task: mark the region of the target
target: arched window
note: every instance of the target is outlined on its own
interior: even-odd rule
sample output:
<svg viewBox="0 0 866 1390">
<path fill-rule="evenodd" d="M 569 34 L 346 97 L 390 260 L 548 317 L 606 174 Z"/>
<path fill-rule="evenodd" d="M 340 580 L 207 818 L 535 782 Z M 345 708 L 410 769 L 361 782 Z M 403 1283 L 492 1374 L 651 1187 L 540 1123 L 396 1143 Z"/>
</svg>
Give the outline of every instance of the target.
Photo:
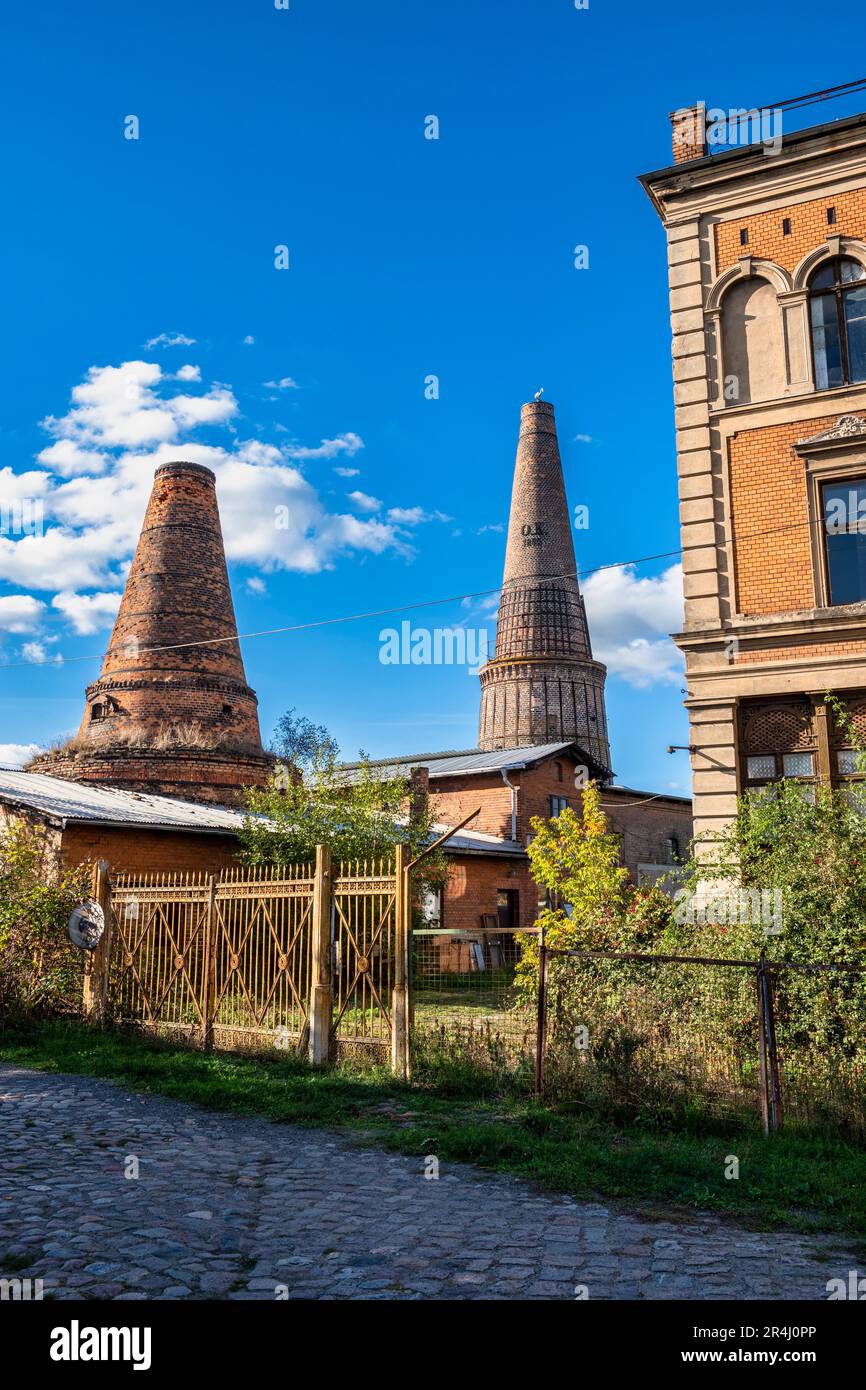
<svg viewBox="0 0 866 1390">
<path fill-rule="evenodd" d="M 839 256 L 823 263 L 809 281 L 815 385 L 818 390 L 866 380 L 866 270 L 854 259 Z"/>
</svg>

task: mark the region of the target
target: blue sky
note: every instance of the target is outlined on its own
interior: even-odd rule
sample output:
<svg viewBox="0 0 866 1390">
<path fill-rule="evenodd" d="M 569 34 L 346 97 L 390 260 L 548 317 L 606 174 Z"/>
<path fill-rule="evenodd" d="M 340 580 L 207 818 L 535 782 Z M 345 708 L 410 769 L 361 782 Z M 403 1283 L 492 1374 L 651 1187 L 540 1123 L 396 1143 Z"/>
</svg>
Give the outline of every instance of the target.
<svg viewBox="0 0 866 1390">
<path fill-rule="evenodd" d="M 589 528 L 574 533 L 580 568 L 677 549 L 678 535 L 664 245 L 660 225 L 635 176 L 670 163 L 667 112 L 700 96 L 721 107 L 766 103 L 857 77 L 813 5 L 751 5 L 747 33 L 726 9 L 684 23 L 682 7 L 572 0 L 291 1 L 289 10 L 250 1 L 125 6 L 94 0 L 84 10 L 51 1 L 6 16 L 0 87 L 5 113 L 3 292 L 5 409 L 0 427 L 0 500 L 41 499 L 45 534 L 0 536 L 0 745 L 43 743 L 78 726 L 86 682 L 96 678 L 156 462 L 178 456 L 215 466 L 240 629 L 249 632 L 492 588 L 500 581 L 520 403 L 541 386 L 555 405 L 570 502 L 589 506 Z M 362 748 L 375 756 L 474 744 L 479 682 L 462 667 L 383 665 L 379 633 L 400 615 L 245 641 L 247 677 L 259 694 L 264 737 L 289 705 L 330 726 L 348 756 Z M 687 790 L 685 755 L 667 756 L 666 744 L 687 742 L 677 655 L 664 638 L 679 623 L 677 575 L 670 559 L 586 580 L 587 601 L 597 653 L 609 662 L 608 708 L 616 773 L 631 785 Z M 405 617 L 426 626 L 485 625 L 490 605 L 453 603 Z M 857 98 L 795 113 L 798 127 L 858 110 Z M 834 33 L 857 30 L 863 12 L 844 0 L 834 13 Z M 589 270 L 574 270 L 573 247 L 589 247 Z M 289 247 L 289 270 L 275 269 L 275 246 Z M 427 116 L 439 118 L 439 140 L 423 138 Z M 439 399 L 425 399 L 425 377 L 439 377 Z M 289 506 L 288 528 L 273 526 L 276 505 Z M 139 139 L 125 139 L 126 117 L 139 119 Z"/>
</svg>

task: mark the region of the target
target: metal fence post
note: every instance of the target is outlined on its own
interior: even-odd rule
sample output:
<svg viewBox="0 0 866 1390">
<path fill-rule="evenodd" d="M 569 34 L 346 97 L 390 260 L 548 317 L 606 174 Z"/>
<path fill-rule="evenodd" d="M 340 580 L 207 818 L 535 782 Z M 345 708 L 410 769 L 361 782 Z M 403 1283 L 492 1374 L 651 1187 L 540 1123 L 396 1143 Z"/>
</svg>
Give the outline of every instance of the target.
<svg viewBox="0 0 866 1390">
<path fill-rule="evenodd" d="M 765 1135 L 778 1132 L 782 1123 L 781 1085 L 776 1044 L 773 978 L 762 955 L 758 965 L 757 979 L 758 1031 L 762 1121 Z"/>
<path fill-rule="evenodd" d="M 395 949 L 391 1025 L 391 1070 L 394 1075 L 407 1081 L 409 1073 L 409 988 L 408 984 L 409 920 L 411 912 L 410 872 L 407 862 L 406 845 L 398 844 L 395 851 Z"/>
<path fill-rule="evenodd" d="M 544 1093 L 547 1035 L 547 996 L 549 955 L 542 928 L 540 937 L 539 960 L 537 1026 L 535 1069 L 535 1095 L 540 1098 Z"/>
<path fill-rule="evenodd" d="M 318 845 L 316 851 L 315 879 L 313 889 L 312 922 L 312 972 L 309 1011 L 309 1060 L 314 1065 L 321 1065 L 329 1061 L 333 1015 L 333 988 L 330 928 L 332 880 L 331 871 L 331 853 L 329 845 Z"/>
<path fill-rule="evenodd" d="M 205 922 L 203 962 L 202 1019 L 202 1045 L 205 1050 L 212 1050 L 214 1043 L 214 1020 L 216 1005 L 216 968 L 217 942 L 215 905 L 217 880 L 215 874 L 209 874 L 207 888 L 208 893 Z"/>
<path fill-rule="evenodd" d="M 104 1022 L 108 1007 L 113 925 L 109 864 L 103 859 L 93 866 L 92 885 L 92 899 L 98 903 L 104 914 L 104 931 L 99 943 L 86 959 L 83 989 L 83 1007 L 86 1018 L 93 1022 Z"/>
</svg>

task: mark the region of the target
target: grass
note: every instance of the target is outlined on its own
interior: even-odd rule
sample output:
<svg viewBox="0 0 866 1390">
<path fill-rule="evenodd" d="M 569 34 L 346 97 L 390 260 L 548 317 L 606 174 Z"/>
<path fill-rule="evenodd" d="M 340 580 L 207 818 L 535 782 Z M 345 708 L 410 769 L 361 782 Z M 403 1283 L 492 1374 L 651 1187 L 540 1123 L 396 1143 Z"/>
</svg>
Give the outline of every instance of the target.
<svg viewBox="0 0 866 1390">
<path fill-rule="evenodd" d="M 619 1125 L 598 1116 L 552 1110 L 518 1095 L 496 1094 L 491 1081 L 469 1072 L 439 1075 L 437 1085 L 401 1085 L 380 1068 L 359 1073 L 336 1067 L 316 1071 L 286 1053 L 253 1057 L 218 1052 L 205 1054 L 120 1033 L 55 1022 L 0 1032 L 0 1060 L 31 1068 L 109 1078 L 132 1090 L 148 1091 L 220 1110 L 262 1115 L 275 1122 L 321 1126 L 410 1155 L 436 1154 L 441 1161 L 460 1161 L 523 1177 L 543 1189 L 620 1202 L 669 1219 L 706 1209 L 755 1229 L 789 1228 L 809 1233 L 834 1232 L 866 1238 L 866 1152 L 828 1133 L 787 1131 L 768 1140 L 750 1126 L 724 1128 L 703 1118 L 672 1131 L 635 1124 Z M 723 1177 L 729 1154 L 739 1157 L 739 1180 Z"/>
</svg>

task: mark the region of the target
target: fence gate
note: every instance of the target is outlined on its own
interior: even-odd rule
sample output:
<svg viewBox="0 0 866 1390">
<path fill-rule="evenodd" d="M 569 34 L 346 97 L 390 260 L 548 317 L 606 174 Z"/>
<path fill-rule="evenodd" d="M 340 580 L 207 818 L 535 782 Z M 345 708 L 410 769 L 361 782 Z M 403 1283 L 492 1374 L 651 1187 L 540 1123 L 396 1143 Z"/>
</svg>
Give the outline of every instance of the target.
<svg viewBox="0 0 866 1390">
<path fill-rule="evenodd" d="M 408 877 L 403 848 L 398 846 L 395 861 L 331 864 L 327 849 L 319 846 L 315 865 L 231 870 L 223 875 L 189 874 L 120 875 L 109 881 L 106 865 L 96 872 L 108 925 L 103 949 L 95 953 L 85 985 L 86 1012 L 95 1016 L 107 1008 L 119 1020 L 211 1048 L 295 1048 L 319 1064 L 337 1052 L 365 1052 L 393 1065 L 398 1074 L 406 1075 L 408 1056 L 406 972 Z"/>
<path fill-rule="evenodd" d="M 309 869 L 291 867 L 268 872 L 236 870 L 217 878 L 212 875 L 119 875 L 111 889 L 113 948 L 111 994 L 114 1011 L 121 1019 L 163 1031 L 193 1035 L 206 1046 L 243 1047 L 262 1043 L 304 1047 L 307 1038 L 311 964 L 311 918 L 314 880 Z"/>
<path fill-rule="evenodd" d="M 395 963 L 398 931 L 397 910 L 397 877 L 394 866 L 379 863 L 340 863 L 334 876 L 332 903 L 332 940 L 334 1035 L 343 1050 L 372 1047 L 385 1055 L 390 1049 L 392 1030 L 392 1004 L 395 985 Z"/>
</svg>

